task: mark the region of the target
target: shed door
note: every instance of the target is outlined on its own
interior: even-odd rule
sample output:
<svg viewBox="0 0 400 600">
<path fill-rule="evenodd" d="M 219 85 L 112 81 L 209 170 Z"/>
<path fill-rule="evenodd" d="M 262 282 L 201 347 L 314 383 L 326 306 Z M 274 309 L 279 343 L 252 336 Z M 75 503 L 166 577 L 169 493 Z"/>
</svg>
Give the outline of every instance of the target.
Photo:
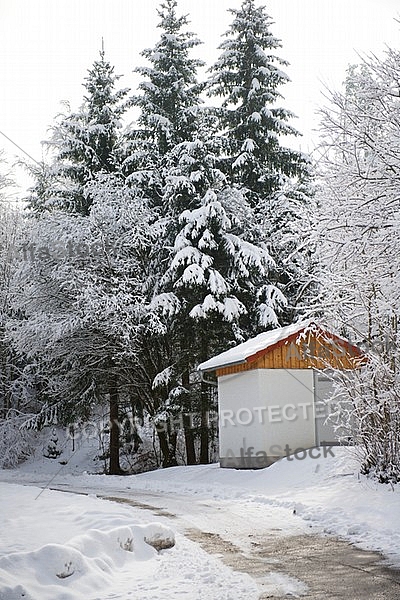
<svg viewBox="0 0 400 600">
<path fill-rule="evenodd" d="M 326 421 L 331 411 L 330 401 L 331 401 L 333 394 L 333 383 L 330 377 L 322 373 L 314 371 L 314 397 L 316 422 L 316 442 L 318 446 L 326 444 L 337 444 L 337 437 L 335 433 L 333 423 Z"/>
</svg>

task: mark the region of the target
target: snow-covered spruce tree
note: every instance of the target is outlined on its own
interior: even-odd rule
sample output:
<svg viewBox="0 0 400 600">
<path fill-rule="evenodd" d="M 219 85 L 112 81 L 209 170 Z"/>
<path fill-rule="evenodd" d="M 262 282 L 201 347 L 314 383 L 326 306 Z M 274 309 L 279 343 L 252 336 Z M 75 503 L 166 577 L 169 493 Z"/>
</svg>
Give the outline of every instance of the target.
<svg viewBox="0 0 400 600">
<path fill-rule="evenodd" d="M 90 226 L 90 221 L 79 222 L 78 215 L 87 218 L 90 214 L 91 208 L 100 188 L 107 196 L 111 184 L 115 185 L 115 194 L 117 199 L 126 194 L 128 198 L 131 193 L 137 194 L 121 184 L 118 177 L 113 179 L 112 175 L 118 173 L 123 159 L 121 153 L 121 119 L 130 104 L 126 99 L 128 90 L 114 90 L 119 77 L 115 75 L 113 67 L 105 59 L 103 50 L 89 72 L 84 85 L 86 92 L 80 111 L 62 117 L 53 130 L 53 139 L 47 144 L 53 151 L 52 162 L 49 168 L 45 168 L 37 174 L 37 184 L 28 202 L 37 214 L 61 211 L 72 215 L 80 225 L 80 231 Z M 85 359 L 88 349 L 84 344 L 85 336 L 80 336 L 75 355 L 76 364 L 82 364 L 82 375 L 80 379 L 84 388 L 88 390 L 98 389 L 98 377 L 101 381 L 101 390 L 105 389 L 106 371 L 111 375 L 108 384 L 110 402 L 111 436 L 111 449 L 110 470 L 115 472 L 119 471 L 118 442 L 119 431 L 116 415 L 118 411 L 118 378 L 114 373 L 115 369 L 111 359 L 109 367 L 105 368 L 105 358 L 101 363 L 103 368 L 94 376 Z M 65 390 L 64 398 L 77 398 L 76 390 L 81 388 L 79 384 L 65 376 Z M 67 226 L 69 240 L 62 236 L 64 243 L 68 248 L 75 247 L 74 230 Z M 48 243 L 47 248 L 51 248 L 56 242 L 51 233 L 54 229 L 54 224 L 50 223 L 48 233 Z M 51 272 L 50 280 L 58 268 L 62 269 L 63 257 L 53 257 L 56 263 L 58 259 L 62 263 Z M 115 274 L 116 288 L 121 284 L 122 273 Z M 86 266 L 89 273 L 97 268 L 89 262 Z M 50 390 L 54 399 L 54 393 L 48 381 L 45 388 Z M 54 305 L 49 307 L 50 312 L 56 309 Z M 87 340 L 90 351 L 91 336 Z M 110 347 L 112 347 L 112 336 L 110 331 Z M 101 248 L 101 235 L 97 241 Z M 68 383 L 72 387 L 68 396 Z M 69 315 L 73 316 L 73 306 Z M 82 352 L 81 362 L 78 352 Z M 63 298 L 62 294 L 54 297 Z M 110 179 L 104 184 L 108 175 Z M 108 264 L 105 258 L 104 267 Z M 50 359 L 48 354 L 46 360 Z"/>
<path fill-rule="evenodd" d="M 146 197 L 151 198 L 156 217 L 154 228 L 159 238 L 150 258 L 147 282 L 147 295 L 150 306 L 166 267 L 170 252 L 170 247 L 178 230 L 178 213 L 164 201 L 165 188 L 170 169 L 174 167 L 176 158 L 173 152 L 176 145 L 193 138 L 197 129 L 201 102 L 200 97 L 202 86 L 197 83 L 196 70 L 203 62 L 190 56 L 190 51 L 200 43 L 192 32 L 187 31 L 187 16 L 178 17 L 176 12 L 177 2 L 173 0 L 162 2 L 159 12 L 161 35 L 155 47 L 144 51 L 143 55 L 149 62 L 151 66 L 136 69 L 145 78 L 132 102 L 140 108 L 137 129 L 130 132 L 126 143 L 124 168 L 129 181 L 141 186 Z M 176 433 L 168 430 L 169 417 L 175 407 L 187 397 L 188 370 L 177 366 L 175 357 L 179 353 L 176 349 L 181 343 L 166 316 L 163 325 L 156 335 L 143 335 L 142 368 L 152 382 L 154 410 L 152 416 L 159 424 L 158 432 L 163 454 L 163 465 L 175 464 Z M 193 447 L 190 430 L 186 432 L 189 462 L 194 462 Z"/>
<path fill-rule="evenodd" d="M 46 448 L 44 450 L 43 457 L 51 459 L 56 459 L 63 453 L 59 446 L 59 441 L 56 429 L 53 428 Z"/>
<path fill-rule="evenodd" d="M 21 268 L 19 275 L 20 286 L 14 301 L 24 318 L 17 320 L 9 326 L 9 334 L 20 354 L 38 362 L 47 401 L 43 406 L 41 413 L 32 420 L 32 426 L 49 420 L 48 416 L 57 415 L 58 420 L 68 423 L 77 418 L 87 418 L 93 405 L 108 399 L 110 406 L 110 473 L 119 473 L 119 405 L 130 398 L 131 370 L 136 356 L 138 335 L 143 317 L 142 277 L 140 262 L 149 242 L 148 214 L 144 200 L 117 175 L 100 174 L 90 182 L 88 192 L 93 200 L 90 215 L 85 216 L 56 211 L 32 217 L 29 231 L 33 244 L 31 258 Z"/>
<path fill-rule="evenodd" d="M 120 76 L 114 74 L 114 68 L 105 58 L 104 51 L 100 51 L 100 60 L 95 61 L 87 76 L 83 85 L 86 91 L 82 106 L 78 112 L 60 116 L 58 122 L 53 128 L 52 139 L 44 144 L 52 151 L 51 164 L 37 175 L 37 183 L 28 201 L 31 208 L 37 211 L 60 209 L 84 215 L 88 214 L 93 200 L 85 186 L 100 172 L 112 173 L 118 170 L 121 161 L 120 150 L 120 137 L 121 119 L 130 104 L 126 99 L 129 89 L 114 90 Z"/>
<path fill-rule="evenodd" d="M 281 43 L 270 31 L 271 19 L 266 12 L 265 7 L 256 7 L 255 0 L 244 0 L 240 9 L 229 9 L 235 18 L 225 35 L 226 39 L 220 46 L 222 52 L 218 61 L 211 69 L 212 76 L 209 82 L 209 93 L 222 98 L 222 105 L 218 112 L 225 136 L 226 150 L 227 155 L 223 161 L 224 169 L 232 179 L 250 189 L 249 200 L 253 205 L 258 206 L 261 199 L 280 189 L 282 184 L 282 175 L 293 176 L 303 173 L 305 159 L 299 152 L 283 147 L 280 142 L 281 135 L 299 135 L 288 121 L 295 115 L 286 109 L 276 106 L 276 102 L 282 98 L 279 88 L 290 80 L 280 68 L 289 65 L 286 61 L 276 55 L 277 49 L 281 47 Z"/>
<path fill-rule="evenodd" d="M 220 160 L 220 167 L 230 181 L 246 188 L 247 201 L 255 208 L 258 219 L 264 230 L 265 241 L 276 262 L 275 280 L 289 300 L 285 322 L 291 322 L 298 312 L 298 306 L 306 306 L 312 294 L 313 282 L 310 257 L 312 250 L 308 243 L 308 228 L 314 206 L 312 200 L 310 159 L 300 152 L 284 146 L 281 140 L 287 135 L 300 135 L 290 123 L 293 113 L 277 104 L 283 99 L 279 89 L 290 80 L 281 69 L 289 64 L 276 54 L 282 43 L 270 31 L 271 19 L 263 6 L 257 7 L 254 0 L 244 0 L 240 9 L 231 9 L 234 19 L 220 47 L 222 51 L 219 59 L 211 69 L 212 74 L 208 85 L 209 95 L 221 97 L 222 103 L 216 110 L 219 120 L 220 133 L 224 148 L 224 153 Z"/>
<path fill-rule="evenodd" d="M 212 353 L 257 332 L 262 328 L 276 326 L 285 300 L 279 289 L 271 284 L 268 275 L 273 263 L 266 248 L 259 243 L 261 235 L 252 208 L 240 189 L 217 168 L 217 158 L 221 153 L 221 139 L 212 135 L 218 128 L 217 120 L 200 106 L 200 87 L 196 81 L 196 70 L 201 62 L 190 59 L 188 50 L 197 43 L 191 34 L 182 34 L 181 30 L 187 19 L 177 19 L 175 11 L 176 1 L 163 3 L 160 13 L 163 33 L 155 49 L 146 53 L 154 68 L 140 70 L 149 80 L 141 84 L 142 96 L 135 100 L 141 107 L 142 139 L 156 147 L 158 159 L 154 151 L 147 163 L 138 150 L 132 157 L 131 165 L 147 165 L 148 169 L 139 168 L 130 175 L 131 179 L 149 184 L 159 216 L 156 225 L 160 232 L 152 268 L 153 276 L 149 291 L 150 306 L 160 311 L 166 330 L 152 344 L 153 354 L 158 342 L 159 371 L 154 373 L 153 386 L 160 421 L 164 418 L 167 430 L 169 419 L 187 411 L 200 413 L 200 462 L 207 462 L 209 453 L 206 414 L 210 406 L 209 389 L 203 384 L 198 393 L 195 375 L 196 365 Z M 163 459 L 165 465 L 174 464 L 175 441 L 174 432 L 168 431 L 168 457 Z M 185 430 L 188 462 L 194 458 L 193 442 L 189 431 Z M 196 280 L 196 274 L 204 269 L 203 281 Z M 179 246 L 185 238 L 186 249 Z M 154 194 L 154 181 L 158 187 Z M 184 259 L 184 252 L 191 254 Z"/>
<path fill-rule="evenodd" d="M 165 200 L 178 211 L 178 230 L 173 241 L 174 245 L 169 264 L 161 282 L 162 286 L 172 285 L 180 302 L 184 301 L 186 314 L 195 322 L 212 314 L 219 314 L 226 323 L 230 323 L 230 341 L 241 341 L 261 328 L 276 327 L 279 323 L 279 314 L 285 304 L 285 298 L 275 286 L 268 284 L 268 273 L 274 263 L 267 250 L 258 243 L 259 228 L 255 225 L 254 212 L 240 188 L 228 185 L 224 176 L 216 166 L 217 160 L 206 141 L 197 140 L 181 144 L 174 149 L 178 158 L 176 167 L 171 171 L 166 183 Z M 176 216 L 170 217 L 174 224 Z M 201 361 L 206 357 L 199 356 Z"/>
<path fill-rule="evenodd" d="M 187 16 L 178 16 L 176 10 L 177 4 L 176 0 L 165 0 L 160 6 L 158 13 L 160 20 L 158 26 L 161 30 L 161 35 L 154 48 L 145 49 L 142 54 L 150 65 L 134 69 L 145 79 L 139 84 L 139 92 L 130 101 L 141 110 L 136 125 L 125 137 L 125 151 L 124 171 L 128 176 L 129 182 L 133 179 L 145 189 L 146 196 L 152 198 L 154 206 L 159 206 L 163 187 L 162 172 L 168 153 L 177 143 L 190 139 L 196 129 L 196 121 L 201 103 L 200 94 L 203 87 L 197 81 L 197 69 L 205 63 L 191 56 L 191 50 L 201 43 L 193 33 L 187 30 L 188 21 Z"/>
<path fill-rule="evenodd" d="M 400 146 L 398 133 L 400 126 L 400 52 L 389 49 L 382 60 L 371 56 L 358 67 L 349 68 L 344 91 L 330 93 L 330 103 L 322 112 L 321 132 L 323 136 L 322 157 L 324 184 L 321 190 L 321 206 L 319 240 L 320 258 L 323 265 L 323 299 L 321 306 L 327 319 L 354 341 L 364 345 L 369 357 L 368 364 L 350 378 L 343 375 L 341 390 L 344 399 L 340 416 L 347 424 L 347 434 L 353 438 L 362 455 L 362 471 L 378 478 L 382 482 L 400 482 L 400 362 L 399 341 L 400 272 L 397 258 L 400 252 L 400 208 L 398 191 L 400 183 Z"/>
<path fill-rule="evenodd" d="M 172 153 L 175 157 L 175 167 L 170 169 L 165 188 L 164 201 L 171 211 L 165 228 L 167 245 L 172 248 L 166 263 L 167 267 L 159 283 L 159 292 L 153 300 L 153 305 L 158 306 L 171 317 L 170 326 L 179 340 L 175 360 L 184 371 L 189 372 L 213 353 L 223 350 L 228 345 L 242 340 L 263 329 L 277 326 L 279 316 L 286 302 L 279 289 L 270 283 L 268 275 L 273 263 L 268 251 L 258 243 L 254 212 L 239 188 L 227 184 L 225 177 L 216 166 L 217 159 L 214 153 L 214 140 L 198 139 L 177 145 Z M 203 383 L 197 408 L 201 414 L 201 443 L 200 462 L 208 462 L 208 444 L 206 414 L 209 409 L 209 391 Z"/>
<path fill-rule="evenodd" d="M 151 64 L 147 67 L 139 67 L 135 70 L 146 79 L 138 86 L 141 93 L 132 100 L 141 110 L 138 123 L 145 133 L 146 141 L 152 141 L 158 150 L 160 156 L 164 155 L 178 143 L 190 139 L 196 130 L 196 119 L 200 102 L 199 96 L 202 87 L 197 81 L 197 69 L 204 64 L 201 60 L 190 57 L 190 50 L 201 43 L 192 32 L 185 31 L 188 21 L 187 16 L 178 17 L 176 13 L 177 0 L 165 0 L 158 11 L 160 18 L 159 26 L 162 31 L 160 38 L 154 48 L 145 50 L 141 53 Z"/>
</svg>

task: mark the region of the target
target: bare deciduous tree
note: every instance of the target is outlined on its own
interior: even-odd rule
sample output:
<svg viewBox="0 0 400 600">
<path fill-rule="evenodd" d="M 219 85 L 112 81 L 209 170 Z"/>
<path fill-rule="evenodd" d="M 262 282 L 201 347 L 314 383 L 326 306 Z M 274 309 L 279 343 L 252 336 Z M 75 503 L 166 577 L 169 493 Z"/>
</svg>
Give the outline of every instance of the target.
<svg viewBox="0 0 400 600">
<path fill-rule="evenodd" d="M 344 334 L 368 349 L 369 363 L 353 377 L 342 376 L 343 412 L 349 434 L 362 451 L 362 471 L 375 475 L 381 482 L 396 482 L 400 480 L 399 438 L 400 434 L 400 358 L 399 345 L 400 241 L 400 53 L 389 49 L 382 60 L 371 55 L 359 66 L 349 68 L 343 92 L 329 92 L 329 105 L 322 112 L 323 157 L 321 161 L 323 172 L 323 184 L 321 188 L 321 215 L 319 227 L 319 243 L 322 272 L 321 306 L 326 316 Z"/>
</svg>

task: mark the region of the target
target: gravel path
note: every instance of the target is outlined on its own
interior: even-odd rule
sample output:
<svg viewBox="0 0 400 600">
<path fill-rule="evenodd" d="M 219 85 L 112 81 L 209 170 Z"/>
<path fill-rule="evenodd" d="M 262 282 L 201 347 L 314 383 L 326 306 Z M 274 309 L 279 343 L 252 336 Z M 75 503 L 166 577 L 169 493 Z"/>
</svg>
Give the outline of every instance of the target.
<svg viewBox="0 0 400 600">
<path fill-rule="evenodd" d="M 266 580 L 271 572 L 287 575 L 304 583 L 305 587 L 302 597 L 309 600 L 400 600 L 400 570 L 386 566 L 380 554 L 359 549 L 344 541 L 332 536 L 311 533 L 306 535 L 283 535 L 276 531 L 255 533 L 254 521 L 249 519 L 246 548 L 214 532 L 204 531 L 205 528 L 193 527 L 184 515 L 177 514 L 168 507 L 168 497 L 164 497 L 163 505 L 168 509 L 160 508 L 160 497 L 154 497 L 150 494 L 142 495 L 140 501 L 125 497 L 104 496 L 105 499 L 128 504 L 148 511 L 155 515 L 173 519 L 176 528 L 190 539 L 198 544 L 208 553 L 216 555 L 226 564 L 235 570 L 247 573 L 255 579 L 260 589 L 260 600 L 280 598 L 263 590 L 267 585 Z"/>
<path fill-rule="evenodd" d="M 254 552 L 244 554 L 233 545 L 212 534 L 192 530 L 186 532 L 187 537 L 199 543 L 209 553 L 219 554 L 224 562 L 235 570 L 247 573 L 257 581 L 261 592 L 260 600 L 268 598 L 274 599 L 279 597 L 262 593 L 263 579 L 269 571 L 277 571 L 298 579 L 307 585 L 308 590 L 302 597 L 312 600 L 400 600 L 400 570 L 391 569 L 382 565 L 382 558 L 379 554 L 356 549 L 351 545 L 334 537 L 324 537 L 316 535 L 281 537 L 272 535 L 254 542 Z"/>
</svg>

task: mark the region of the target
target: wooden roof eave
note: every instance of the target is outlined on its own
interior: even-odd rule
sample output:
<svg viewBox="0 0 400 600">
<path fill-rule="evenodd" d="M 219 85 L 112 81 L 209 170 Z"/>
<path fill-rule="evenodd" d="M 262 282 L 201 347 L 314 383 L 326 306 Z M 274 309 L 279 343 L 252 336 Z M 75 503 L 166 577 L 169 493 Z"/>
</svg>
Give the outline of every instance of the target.
<svg viewBox="0 0 400 600">
<path fill-rule="evenodd" d="M 308 335 L 314 335 L 322 340 L 330 341 L 336 344 L 347 352 L 353 360 L 359 360 L 359 366 L 366 364 L 367 358 L 362 350 L 347 340 L 336 335 L 316 325 L 313 330 L 311 327 L 306 327 L 279 341 L 241 360 L 224 363 L 218 365 L 204 370 L 204 372 L 214 372 L 236 366 L 250 364 L 257 361 L 266 355 L 283 346 L 287 346 L 294 342 L 299 345 L 302 339 L 306 340 Z"/>
<path fill-rule="evenodd" d="M 291 344 L 293 342 L 300 344 L 302 340 L 299 339 L 304 332 L 309 335 L 316 334 L 310 329 L 308 332 L 306 327 L 288 337 L 275 343 L 265 348 L 246 358 L 246 363 L 251 363 L 256 361 L 273 351 L 283 346 Z M 343 338 L 341 338 L 330 332 L 318 327 L 318 332 L 315 337 L 319 338 L 329 340 L 346 350 L 349 355 L 354 359 L 357 358 L 361 361 L 365 362 L 366 358 L 364 354 L 359 348 Z M 226 365 L 219 367 L 223 369 Z"/>
<path fill-rule="evenodd" d="M 208 373 L 215 372 L 218 370 L 230 367 L 242 365 L 247 363 L 247 359 L 244 360 L 236 361 L 235 361 L 218 365 L 213 367 L 210 367 L 205 369 L 201 369 L 201 372 Z"/>
<path fill-rule="evenodd" d="M 304 332 L 304 329 L 303 329 L 282 340 L 279 341 L 265 348 L 246 358 L 246 363 L 250 363 L 256 361 L 260 358 L 273 351 L 276 349 L 288 344 L 296 340 L 300 334 Z"/>
</svg>

